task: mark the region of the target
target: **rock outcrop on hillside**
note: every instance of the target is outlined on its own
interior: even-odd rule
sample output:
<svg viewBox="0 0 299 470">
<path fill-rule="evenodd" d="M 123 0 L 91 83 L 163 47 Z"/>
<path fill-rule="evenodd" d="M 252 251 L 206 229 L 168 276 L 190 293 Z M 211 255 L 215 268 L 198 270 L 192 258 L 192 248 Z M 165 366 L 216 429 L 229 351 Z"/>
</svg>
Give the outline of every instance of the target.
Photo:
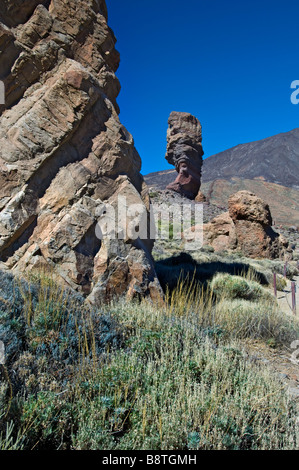
<svg viewBox="0 0 299 470">
<path fill-rule="evenodd" d="M 168 122 L 166 159 L 170 164 L 174 165 L 178 175 L 174 182 L 168 185 L 167 189 L 173 190 L 190 199 L 195 199 L 199 192 L 201 184 L 201 172 L 203 161 L 202 157 L 204 154 L 202 144 L 202 127 L 197 118 L 188 113 L 178 112 L 172 112 L 169 117 Z M 198 201 L 201 202 L 205 197 L 200 193 Z"/>
<path fill-rule="evenodd" d="M 246 256 L 254 258 L 285 259 L 290 259 L 292 250 L 289 249 L 287 240 L 278 233 L 273 230 L 271 213 L 268 205 L 254 194 L 248 191 L 240 191 L 231 196 L 228 201 L 229 211 L 216 217 L 209 223 L 204 225 L 204 241 L 206 245 L 211 245 L 216 251 L 231 250 L 236 250 L 241 252 Z"/>
<path fill-rule="evenodd" d="M 116 99 L 121 88 L 115 74 L 119 64 L 119 55 L 115 48 L 115 38 L 107 23 L 107 8 L 104 0 L 31 0 L 23 1 L 2 0 L 0 8 L 0 80 L 5 82 L 6 104 L 0 108 L 0 251 L 2 266 L 17 272 L 45 267 L 53 269 L 69 286 L 85 294 L 94 304 L 120 294 L 158 296 L 161 292 L 151 257 L 152 241 L 149 234 L 142 240 L 127 229 L 148 219 L 150 207 L 146 186 L 140 173 L 141 160 L 134 146 L 133 138 L 119 121 Z M 124 233 L 121 240 L 98 230 L 107 215 L 107 207 L 115 208 Z M 126 210 L 132 203 L 143 209 L 137 221 L 135 216 L 126 217 Z M 126 199 L 126 205 L 119 211 L 119 195 Z"/>
</svg>

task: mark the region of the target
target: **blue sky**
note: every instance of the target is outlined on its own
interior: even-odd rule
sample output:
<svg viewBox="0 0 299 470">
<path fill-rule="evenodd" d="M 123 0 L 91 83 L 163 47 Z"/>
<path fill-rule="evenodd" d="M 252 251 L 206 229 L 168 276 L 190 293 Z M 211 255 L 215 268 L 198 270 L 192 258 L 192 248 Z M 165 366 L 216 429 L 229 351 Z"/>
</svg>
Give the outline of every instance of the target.
<svg viewBox="0 0 299 470">
<path fill-rule="evenodd" d="M 239 144 L 260 139 L 299 127 L 299 106 L 291 103 L 291 83 L 299 78 L 299 0 L 243 0 L 116 0 L 106 0 L 109 17 L 108 23 L 113 30 L 117 39 L 116 49 L 121 53 L 121 63 L 117 74 L 122 87 L 118 100 L 121 121 L 133 135 L 136 147 L 142 159 L 142 174 L 172 168 L 165 160 L 167 121 L 171 111 L 191 112 L 199 119 L 203 128 L 203 146 L 206 157 Z"/>
</svg>

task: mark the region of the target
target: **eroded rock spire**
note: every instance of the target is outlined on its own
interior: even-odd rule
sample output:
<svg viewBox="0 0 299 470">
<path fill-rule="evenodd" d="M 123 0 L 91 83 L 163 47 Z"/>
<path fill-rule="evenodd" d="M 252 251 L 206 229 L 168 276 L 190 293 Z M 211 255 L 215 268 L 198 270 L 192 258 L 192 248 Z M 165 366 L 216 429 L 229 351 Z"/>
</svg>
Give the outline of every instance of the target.
<svg viewBox="0 0 299 470">
<path fill-rule="evenodd" d="M 197 118 L 188 113 L 178 112 L 172 112 L 169 117 L 168 122 L 166 160 L 171 164 L 175 166 L 178 175 L 174 182 L 167 186 L 167 189 L 173 190 L 190 199 L 195 199 L 199 192 L 201 184 L 201 171 L 203 162 L 202 158 L 204 154 L 202 143 L 202 128 L 201 124 Z"/>
</svg>

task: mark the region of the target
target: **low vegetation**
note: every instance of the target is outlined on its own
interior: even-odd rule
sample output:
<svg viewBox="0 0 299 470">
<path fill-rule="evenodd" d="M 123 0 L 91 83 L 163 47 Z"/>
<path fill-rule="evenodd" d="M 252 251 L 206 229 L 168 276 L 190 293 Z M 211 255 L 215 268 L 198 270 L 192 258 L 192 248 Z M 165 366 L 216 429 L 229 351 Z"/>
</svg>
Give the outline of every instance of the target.
<svg viewBox="0 0 299 470">
<path fill-rule="evenodd" d="M 166 292 L 165 307 L 158 307 L 145 301 L 139 303 L 119 301 L 96 311 L 87 307 L 82 298 L 63 290 L 51 276 L 39 275 L 26 281 L 15 281 L 11 275 L 0 273 L 0 338 L 6 345 L 6 364 L 1 366 L 0 399 L 0 449 L 24 449 L 127 450 L 264 449 L 298 449 L 297 404 L 286 392 L 285 385 L 268 370 L 249 360 L 243 349 L 242 340 L 249 338 L 258 338 L 265 341 L 273 340 L 276 344 L 287 344 L 298 337 L 299 325 L 294 319 L 288 321 L 278 310 L 272 300 L 252 275 L 234 276 L 226 273 L 216 277 L 205 286 L 193 279 L 189 283 L 181 282 L 174 288 Z M 230 289 L 223 289 L 224 279 Z"/>
<path fill-rule="evenodd" d="M 269 301 L 274 300 L 269 292 L 260 285 L 257 281 L 251 280 L 241 276 L 232 275 L 225 273 L 220 273 L 213 277 L 211 284 L 211 289 L 218 299 L 222 298 L 231 299 L 229 300 L 237 299 L 241 299 L 253 301 Z"/>
</svg>

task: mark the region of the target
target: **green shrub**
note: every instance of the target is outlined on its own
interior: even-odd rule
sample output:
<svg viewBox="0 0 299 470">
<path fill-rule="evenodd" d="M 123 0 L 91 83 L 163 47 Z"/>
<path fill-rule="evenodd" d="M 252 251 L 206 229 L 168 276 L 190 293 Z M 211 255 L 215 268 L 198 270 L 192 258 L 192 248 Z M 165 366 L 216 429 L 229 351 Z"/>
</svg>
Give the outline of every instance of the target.
<svg viewBox="0 0 299 470">
<path fill-rule="evenodd" d="M 217 299 L 241 299 L 253 301 L 267 300 L 271 300 L 272 297 L 270 293 L 261 286 L 258 282 L 247 279 L 241 276 L 233 276 L 229 274 L 224 273 L 220 273 L 213 278 L 211 282 L 211 288 L 212 292 L 216 295 Z"/>
<path fill-rule="evenodd" d="M 155 191 L 153 191 L 149 192 L 150 199 L 151 198 L 155 198 L 159 196 L 159 193 Z"/>
</svg>

